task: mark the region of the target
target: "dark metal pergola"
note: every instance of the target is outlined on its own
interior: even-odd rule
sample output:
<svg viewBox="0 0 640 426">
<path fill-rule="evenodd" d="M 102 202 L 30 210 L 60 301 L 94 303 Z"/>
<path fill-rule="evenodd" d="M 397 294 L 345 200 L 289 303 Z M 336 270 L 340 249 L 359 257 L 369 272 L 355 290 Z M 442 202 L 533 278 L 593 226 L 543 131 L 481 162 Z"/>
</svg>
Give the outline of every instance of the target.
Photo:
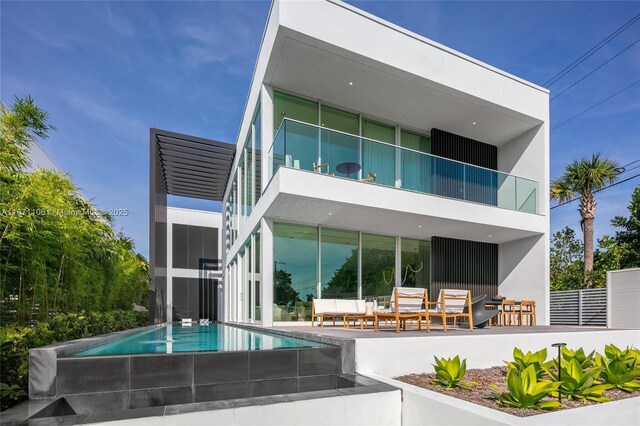
<svg viewBox="0 0 640 426">
<path fill-rule="evenodd" d="M 216 201 L 222 201 L 235 155 L 235 145 L 158 129 L 150 129 L 149 210 L 149 252 L 151 287 L 149 304 L 150 320 L 153 324 L 167 321 L 167 238 L 168 234 L 167 223 L 167 196 L 172 195 Z"/>
<path fill-rule="evenodd" d="M 218 201 L 222 200 L 233 162 L 236 150 L 234 145 L 226 143 L 182 134 L 156 129 L 152 129 L 152 142 L 157 149 L 158 159 L 156 166 L 161 174 L 167 194 Z"/>
</svg>

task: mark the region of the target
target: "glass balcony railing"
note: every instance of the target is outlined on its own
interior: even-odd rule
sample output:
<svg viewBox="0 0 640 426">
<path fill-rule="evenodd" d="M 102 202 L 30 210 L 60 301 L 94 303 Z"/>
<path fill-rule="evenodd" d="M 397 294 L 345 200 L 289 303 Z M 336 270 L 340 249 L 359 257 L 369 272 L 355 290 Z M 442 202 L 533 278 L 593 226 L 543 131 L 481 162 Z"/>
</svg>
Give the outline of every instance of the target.
<svg viewBox="0 0 640 426">
<path fill-rule="evenodd" d="M 474 202 L 524 212 L 537 213 L 537 182 L 523 178 L 393 145 L 285 118 L 278 130 L 269 153 L 271 178 L 279 167 L 289 167 L 381 185 Z"/>
</svg>

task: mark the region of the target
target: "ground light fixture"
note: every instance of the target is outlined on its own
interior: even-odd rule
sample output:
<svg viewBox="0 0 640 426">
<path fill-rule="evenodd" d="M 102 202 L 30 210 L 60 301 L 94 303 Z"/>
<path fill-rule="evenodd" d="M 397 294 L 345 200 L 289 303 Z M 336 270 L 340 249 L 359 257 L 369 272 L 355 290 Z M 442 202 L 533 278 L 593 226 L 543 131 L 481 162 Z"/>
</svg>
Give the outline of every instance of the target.
<svg viewBox="0 0 640 426">
<path fill-rule="evenodd" d="M 561 354 L 562 348 L 566 346 L 568 344 L 564 343 L 555 343 L 551 345 L 553 346 L 551 347 L 557 347 L 558 349 L 558 356 L 557 360 L 558 364 L 558 381 L 561 382 Z M 558 387 L 558 400 L 561 404 L 561 387 Z"/>
</svg>

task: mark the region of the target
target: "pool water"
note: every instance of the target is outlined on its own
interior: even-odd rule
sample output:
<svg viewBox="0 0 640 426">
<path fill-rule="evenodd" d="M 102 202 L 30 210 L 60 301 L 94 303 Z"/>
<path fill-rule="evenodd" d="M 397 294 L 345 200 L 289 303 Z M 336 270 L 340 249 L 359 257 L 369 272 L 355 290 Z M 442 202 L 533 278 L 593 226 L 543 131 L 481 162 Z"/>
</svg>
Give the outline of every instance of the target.
<svg viewBox="0 0 640 426">
<path fill-rule="evenodd" d="M 287 348 L 318 347 L 326 346 L 320 343 L 254 331 L 223 324 L 213 323 L 207 326 L 194 325 L 190 326 L 181 326 L 179 323 L 160 326 L 76 353 L 72 356 L 116 355 L 121 354 L 170 353 L 181 352 L 214 351 L 238 351 Z"/>
</svg>

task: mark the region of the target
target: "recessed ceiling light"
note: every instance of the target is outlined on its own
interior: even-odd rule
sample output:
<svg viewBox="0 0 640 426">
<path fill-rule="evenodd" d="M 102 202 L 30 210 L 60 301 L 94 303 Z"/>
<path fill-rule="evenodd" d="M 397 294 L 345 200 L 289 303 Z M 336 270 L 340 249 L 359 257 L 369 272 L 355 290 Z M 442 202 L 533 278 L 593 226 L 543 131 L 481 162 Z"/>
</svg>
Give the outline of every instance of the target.
<svg viewBox="0 0 640 426">
<path fill-rule="evenodd" d="M 475 125 L 478 123 L 474 121 L 472 124 Z"/>
<path fill-rule="evenodd" d="M 418 225 L 418 228 L 422 228 L 422 225 Z"/>
<path fill-rule="evenodd" d="M 329 211 L 328 215 L 332 215 L 334 213 L 330 212 Z"/>
<path fill-rule="evenodd" d="M 487 236 L 490 238 L 493 236 L 490 234 Z"/>
<path fill-rule="evenodd" d="M 353 86 L 353 82 L 349 82 L 349 84 L 348 82 L 349 86 Z"/>
</svg>

